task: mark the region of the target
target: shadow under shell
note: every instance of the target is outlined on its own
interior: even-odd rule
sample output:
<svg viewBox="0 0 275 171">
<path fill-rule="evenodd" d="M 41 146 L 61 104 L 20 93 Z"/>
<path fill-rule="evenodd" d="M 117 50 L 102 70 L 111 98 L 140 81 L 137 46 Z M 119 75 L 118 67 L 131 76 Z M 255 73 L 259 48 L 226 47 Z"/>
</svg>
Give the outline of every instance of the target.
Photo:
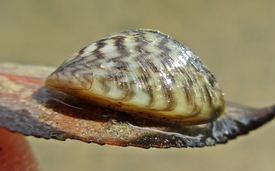
<svg viewBox="0 0 275 171">
<path fill-rule="evenodd" d="M 225 143 L 230 139 L 234 138 L 238 135 L 246 134 L 251 130 L 256 128 L 273 118 L 275 112 L 275 107 L 263 109 L 252 109 L 233 104 L 234 103 L 227 103 L 226 111 L 218 120 L 205 124 L 184 126 L 186 125 L 161 122 L 145 118 L 138 115 L 131 114 L 124 112 L 116 111 L 99 106 L 83 99 L 62 93 L 43 86 L 34 94 L 34 98 L 41 103 L 47 108 L 70 119 L 65 123 L 67 128 L 72 128 L 83 129 L 83 137 L 88 137 L 86 133 L 95 133 L 99 134 L 103 137 L 110 136 L 118 141 L 116 145 L 128 146 L 129 145 L 137 146 L 145 148 L 154 147 L 162 148 L 175 147 L 195 147 L 212 146 L 218 143 Z M 111 144 L 106 140 L 100 140 L 90 137 L 89 141 L 101 144 Z M 100 122 L 103 126 L 98 130 L 93 126 Z M 85 132 L 86 129 L 91 130 Z"/>
</svg>

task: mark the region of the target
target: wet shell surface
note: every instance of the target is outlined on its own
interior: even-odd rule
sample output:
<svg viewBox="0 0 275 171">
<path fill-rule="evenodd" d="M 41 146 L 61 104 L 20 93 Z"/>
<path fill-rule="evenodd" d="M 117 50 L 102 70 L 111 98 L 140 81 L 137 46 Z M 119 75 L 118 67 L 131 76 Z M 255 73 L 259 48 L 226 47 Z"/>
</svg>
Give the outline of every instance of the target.
<svg viewBox="0 0 275 171">
<path fill-rule="evenodd" d="M 191 125 L 211 122 L 219 117 L 224 111 L 225 105 L 224 96 L 218 83 L 215 78 L 206 66 L 200 61 L 199 57 L 195 55 L 186 47 L 169 36 L 156 30 L 144 29 L 133 29 L 108 35 L 84 48 L 65 61 L 62 65 L 47 78 L 46 82 L 46 86 L 59 91 L 85 99 L 97 104 L 113 110 L 122 111 L 130 114 L 144 117 L 162 122 L 177 123 Z"/>
</svg>

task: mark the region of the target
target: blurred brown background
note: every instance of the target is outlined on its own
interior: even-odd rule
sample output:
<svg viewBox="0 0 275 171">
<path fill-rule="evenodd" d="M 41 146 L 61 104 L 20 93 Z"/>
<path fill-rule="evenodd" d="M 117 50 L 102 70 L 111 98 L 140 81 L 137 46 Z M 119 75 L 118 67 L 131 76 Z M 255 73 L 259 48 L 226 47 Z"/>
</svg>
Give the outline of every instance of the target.
<svg viewBox="0 0 275 171">
<path fill-rule="evenodd" d="M 226 99 L 232 101 L 249 106 L 262 107 L 275 104 L 275 56 L 275 1 L 268 0 L 256 1 L 216 1 L 212 0 L 182 1 L 172 0 L 168 1 L 146 0 L 139 1 L 115 0 L 111 1 L 103 0 L 99 1 L 89 0 L 74 1 L 70 0 L 57 1 L 51 0 L 45 1 L 29 0 L 21 1 L 11 0 L 7 1 L 1 0 L 0 5 L 0 62 L 13 62 L 27 64 L 35 64 L 53 66 L 57 66 L 74 52 L 105 35 L 110 33 L 133 28 L 150 28 L 157 29 L 173 37 L 191 49 L 195 54 L 200 56 L 203 62 L 207 65 L 217 78 L 225 93 Z M 199 149 L 151 149 L 147 150 L 131 147 L 125 148 L 107 145 L 101 146 L 94 144 L 88 144 L 74 140 L 68 140 L 64 142 L 27 137 L 30 144 L 43 170 L 133 170 L 221 170 L 225 171 L 238 170 L 257 170 L 271 171 L 275 170 L 275 154 L 274 150 L 275 138 L 275 120 L 246 136 L 240 137 L 224 145 Z"/>
</svg>

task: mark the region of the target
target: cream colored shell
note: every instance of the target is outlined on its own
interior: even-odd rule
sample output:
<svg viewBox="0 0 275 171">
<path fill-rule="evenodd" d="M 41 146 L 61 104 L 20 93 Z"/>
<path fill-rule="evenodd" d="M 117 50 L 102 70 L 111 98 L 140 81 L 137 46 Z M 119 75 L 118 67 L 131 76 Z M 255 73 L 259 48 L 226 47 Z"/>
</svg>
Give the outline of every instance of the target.
<svg viewBox="0 0 275 171">
<path fill-rule="evenodd" d="M 63 63 L 60 67 L 49 76 L 46 81 L 46 86 L 73 95 L 89 100 L 94 103 L 116 110 L 122 111 L 165 122 L 170 122 L 184 124 L 197 124 L 209 122 L 215 119 L 223 113 L 224 109 L 224 99 L 223 94 L 215 78 L 204 64 L 200 61 L 199 57 L 195 55 L 187 48 L 169 36 L 158 31 L 146 29 L 134 29 L 108 35 L 97 41 L 85 47 Z"/>
</svg>

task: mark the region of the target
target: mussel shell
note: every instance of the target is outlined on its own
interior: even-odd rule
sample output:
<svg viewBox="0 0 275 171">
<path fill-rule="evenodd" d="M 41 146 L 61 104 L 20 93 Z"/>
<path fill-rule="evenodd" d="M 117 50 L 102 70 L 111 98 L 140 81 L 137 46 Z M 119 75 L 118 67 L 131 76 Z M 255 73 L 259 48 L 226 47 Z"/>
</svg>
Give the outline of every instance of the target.
<svg viewBox="0 0 275 171">
<path fill-rule="evenodd" d="M 206 66 L 200 61 L 199 57 L 195 55 L 186 47 L 169 36 L 158 31 L 146 29 L 135 29 L 111 34 L 85 47 L 63 63 L 60 67 L 49 76 L 46 81 L 46 86 L 73 95 L 89 100 L 92 102 L 115 110 L 122 111 L 165 122 L 169 122 L 185 124 L 195 124 L 206 123 L 214 120 L 223 113 L 225 104 L 223 94 L 220 87 L 215 78 Z"/>
</svg>

